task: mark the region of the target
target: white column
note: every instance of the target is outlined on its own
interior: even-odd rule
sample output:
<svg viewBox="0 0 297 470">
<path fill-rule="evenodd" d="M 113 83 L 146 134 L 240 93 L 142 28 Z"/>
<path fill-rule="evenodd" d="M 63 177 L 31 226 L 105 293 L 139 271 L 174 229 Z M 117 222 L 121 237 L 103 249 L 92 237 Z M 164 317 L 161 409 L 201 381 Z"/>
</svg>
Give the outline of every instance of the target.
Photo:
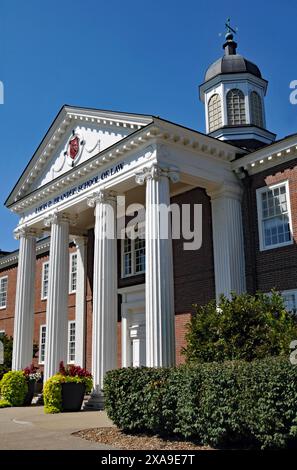
<svg viewBox="0 0 297 470">
<path fill-rule="evenodd" d="M 85 346 L 86 324 L 86 277 L 85 273 L 87 237 L 77 236 L 73 238 L 77 249 L 77 275 L 76 296 L 75 319 L 75 363 L 81 367 L 85 367 Z"/>
<path fill-rule="evenodd" d="M 102 190 L 94 193 L 93 197 L 88 199 L 88 205 L 95 208 L 94 251 L 93 292 L 92 348 L 92 372 L 94 384 L 94 389 L 86 408 L 99 409 L 103 408 L 103 381 L 106 371 L 117 368 L 117 250 L 116 227 L 116 205 L 115 194 L 111 191 Z"/>
<path fill-rule="evenodd" d="M 212 220 L 213 242 L 215 276 L 216 298 L 218 302 L 221 293 L 230 298 L 230 292 L 243 293 L 246 289 L 244 247 L 241 202 L 242 192 L 241 188 L 234 185 L 234 187 L 222 187 L 214 192 L 207 192 L 211 198 L 212 212 Z"/>
<path fill-rule="evenodd" d="M 161 235 L 161 229 L 160 204 L 168 208 L 170 204 L 170 197 L 169 180 L 178 181 L 178 172 L 164 169 L 154 164 L 149 168 L 144 168 L 142 172 L 136 175 L 136 183 L 143 184 L 146 180 L 146 297 L 145 301 L 146 315 L 146 358 L 147 366 L 154 367 L 171 366 L 175 364 L 175 327 L 174 294 L 173 263 L 171 229 L 170 223 L 168 220 L 168 233 Z"/>
<path fill-rule="evenodd" d="M 33 340 L 34 318 L 35 282 L 36 246 L 36 233 L 32 230 L 25 229 L 21 230 L 16 230 L 15 235 L 20 241 L 17 277 L 15 311 L 14 326 L 13 347 L 12 370 L 19 370 L 31 364 L 33 356 Z"/>
<path fill-rule="evenodd" d="M 60 360 L 67 364 L 68 308 L 69 280 L 69 218 L 64 214 L 60 214 L 56 213 L 48 217 L 45 221 L 45 226 L 51 226 L 51 233 L 49 263 L 49 272 L 48 291 L 46 315 L 46 339 L 45 352 L 44 381 L 58 372 Z"/>
</svg>

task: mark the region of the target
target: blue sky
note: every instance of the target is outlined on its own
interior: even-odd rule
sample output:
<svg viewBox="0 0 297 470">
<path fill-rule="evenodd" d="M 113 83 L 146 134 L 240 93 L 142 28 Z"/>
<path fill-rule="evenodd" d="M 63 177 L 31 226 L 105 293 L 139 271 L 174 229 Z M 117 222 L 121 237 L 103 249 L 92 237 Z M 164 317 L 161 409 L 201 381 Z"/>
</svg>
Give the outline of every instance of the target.
<svg viewBox="0 0 297 470">
<path fill-rule="evenodd" d="M 208 65 L 222 54 L 223 38 L 218 35 L 224 31 L 224 21 L 229 15 L 233 24 L 239 28 L 237 39 L 239 45 L 238 52 L 257 63 L 269 84 L 266 102 L 267 127 L 280 137 L 297 132 L 297 107 L 289 103 L 289 83 L 297 77 L 297 53 L 296 28 L 297 6 L 295 1 L 241 1 L 153 0 L 149 1 L 121 0 L 106 1 L 100 0 L 0 0 L 0 78 L 5 88 L 5 102 L 0 107 L 0 156 L 1 160 L 0 187 L 0 249 L 14 250 L 18 245 L 11 235 L 18 219 L 2 206 L 7 196 L 62 105 L 69 104 L 130 112 L 154 114 L 204 132 L 204 107 L 199 103 L 197 87 L 203 80 L 203 75 Z"/>
</svg>

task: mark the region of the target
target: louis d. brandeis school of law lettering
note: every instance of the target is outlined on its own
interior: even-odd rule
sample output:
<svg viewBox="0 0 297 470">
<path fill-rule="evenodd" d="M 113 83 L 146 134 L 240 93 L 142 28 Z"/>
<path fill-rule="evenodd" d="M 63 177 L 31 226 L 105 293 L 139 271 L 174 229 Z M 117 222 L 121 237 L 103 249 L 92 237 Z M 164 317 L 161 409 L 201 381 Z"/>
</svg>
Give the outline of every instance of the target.
<svg viewBox="0 0 297 470">
<path fill-rule="evenodd" d="M 200 98 L 205 104 L 206 135 L 155 116 L 63 106 L 6 201 L 5 206 L 20 217 L 14 234 L 19 240 L 19 251 L 0 253 L 0 331 L 13 336 L 13 369 L 20 369 L 34 362 L 43 368 L 45 380 L 56 373 L 60 362 L 73 363 L 91 369 L 94 380 L 94 390 L 86 406 L 94 409 L 102 407 L 103 380 L 106 371 L 119 367 L 147 365 L 153 367 L 181 364 L 186 328 L 193 311 L 193 304 L 203 305 L 223 294 L 260 291 L 268 292 L 274 287 L 281 292 L 289 309 L 297 310 L 297 250 L 295 241 L 297 230 L 297 134 L 280 139 L 266 128 L 265 97 L 268 83 L 256 65 L 237 53 L 237 45 L 230 30 L 226 35 L 223 56 L 209 67 L 199 88 Z M 38 352 L 32 357 L 33 343 L 38 343 Z M 167 236 L 163 236 L 163 225 L 167 225 Z M 160 212 L 160 207 L 175 209 Z M 184 223 L 189 225 L 185 235 Z"/>
</svg>

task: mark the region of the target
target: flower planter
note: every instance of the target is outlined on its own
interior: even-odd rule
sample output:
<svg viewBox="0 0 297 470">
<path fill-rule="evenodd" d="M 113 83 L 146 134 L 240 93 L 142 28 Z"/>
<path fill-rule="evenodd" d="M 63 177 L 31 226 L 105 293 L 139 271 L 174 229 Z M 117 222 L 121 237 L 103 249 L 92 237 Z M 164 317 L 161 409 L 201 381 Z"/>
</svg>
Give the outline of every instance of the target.
<svg viewBox="0 0 297 470">
<path fill-rule="evenodd" d="M 35 383 L 35 381 L 29 380 L 28 385 L 28 391 L 24 400 L 24 406 L 30 406 L 34 395 Z"/>
<path fill-rule="evenodd" d="M 62 390 L 62 411 L 70 412 L 71 411 L 80 411 L 83 402 L 85 391 L 85 385 L 81 383 L 70 382 L 61 384 Z"/>
<path fill-rule="evenodd" d="M 34 394 L 38 395 L 42 393 L 43 387 L 43 382 L 38 381 L 40 382 L 35 382 L 34 393 Z"/>
</svg>

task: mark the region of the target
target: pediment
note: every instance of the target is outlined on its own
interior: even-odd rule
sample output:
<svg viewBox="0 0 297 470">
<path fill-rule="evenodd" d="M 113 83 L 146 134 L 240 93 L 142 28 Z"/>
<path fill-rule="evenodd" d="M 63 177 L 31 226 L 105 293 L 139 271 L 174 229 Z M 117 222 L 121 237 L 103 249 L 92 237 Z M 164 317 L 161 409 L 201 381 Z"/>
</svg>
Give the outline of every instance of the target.
<svg viewBox="0 0 297 470">
<path fill-rule="evenodd" d="M 59 113 L 12 191 L 5 204 L 9 207 L 24 197 L 70 171 L 74 167 L 88 160 L 136 131 L 152 122 L 152 117 L 143 115 L 120 113 L 114 112 L 64 106 Z"/>
</svg>

